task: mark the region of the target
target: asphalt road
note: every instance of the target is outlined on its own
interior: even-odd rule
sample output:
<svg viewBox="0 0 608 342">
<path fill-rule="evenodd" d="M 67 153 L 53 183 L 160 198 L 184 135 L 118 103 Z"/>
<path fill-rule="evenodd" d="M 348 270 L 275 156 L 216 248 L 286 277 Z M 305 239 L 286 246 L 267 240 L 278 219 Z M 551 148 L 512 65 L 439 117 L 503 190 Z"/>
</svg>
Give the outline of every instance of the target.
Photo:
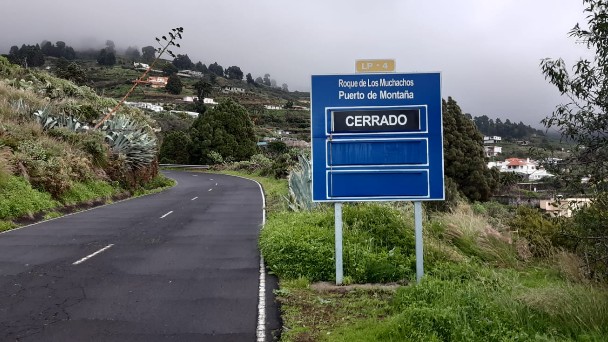
<svg viewBox="0 0 608 342">
<path fill-rule="evenodd" d="M 263 218 L 263 199 L 259 186 L 252 181 L 230 176 L 173 171 L 165 173 L 178 181 L 178 185 L 162 193 L 121 202 L 0 234 L 0 341 L 256 341 L 260 276 L 260 260 L 257 241 Z M 263 326 L 277 328 L 276 309 L 270 308 Z M 266 302 L 272 307 L 272 297 L 266 291 Z M 268 341 L 270 332 L 264 333 Z"/>
</svg>

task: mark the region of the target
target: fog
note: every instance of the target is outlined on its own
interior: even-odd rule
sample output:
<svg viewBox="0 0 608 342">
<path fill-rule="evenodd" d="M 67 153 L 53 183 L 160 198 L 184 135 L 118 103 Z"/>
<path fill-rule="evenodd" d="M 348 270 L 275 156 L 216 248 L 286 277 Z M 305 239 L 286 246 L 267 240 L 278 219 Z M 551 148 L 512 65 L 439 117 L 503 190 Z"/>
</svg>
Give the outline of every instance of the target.
<svg viewBox="0 0 608 342">
<path fill-rule="evenodd" d="M 535 126 L 562 101 L 556 89 L 544 79 L 539 66 L 542 57 L 564 58 L 570 66 L 577 58 L 590 54 L 584 47 L 568 37 L 568 31 L 578 22 L 584 23 L 583 1 L 561 0 L 445 0 L 423 1 L 399 0 L 370 1 L 352 0 L 324 1 L 319 0 L 297 1 L 262 0 L 252 1 L 167 1 L 149 0 L 145 2 L 109 0 L 98 2 L 78 0 L 3 0 L 0 27 L 0 53 L 7 53 L 12 45 L 33 44 L 47 40 L 53 42 L 60 40 L 77 49 L 102 48 L 107 40 L 114 41 L 119 51 L 131 46 L 156 46 L 155 37 L 166 34 L 173 27 L 184 27 L 184 37 L 175 53 L 187 54 L 193 62 L 200 61 L 207 65 L 216 61 L 225 68 L 234 65 L 256 77 L 269 73 L 278 84 L 287 83 L 290 90 L 310 91 L 310 75 L 353 73 L 355 59 L 396 59 L 398 72 L 440 71 L 442 75 L 442 95 L 457 100 L 464 112 L 526 123 Z"/>
</svg>

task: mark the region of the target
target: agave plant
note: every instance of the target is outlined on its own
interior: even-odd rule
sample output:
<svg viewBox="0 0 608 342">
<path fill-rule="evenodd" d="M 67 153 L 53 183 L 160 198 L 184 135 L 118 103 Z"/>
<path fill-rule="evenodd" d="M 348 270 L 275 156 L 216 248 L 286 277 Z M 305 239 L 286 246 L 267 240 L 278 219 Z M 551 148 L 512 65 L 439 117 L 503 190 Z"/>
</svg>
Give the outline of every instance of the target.
<svg viewBox="0 0 608 342">
<path fill-rule="evenodd" d="M 310 211 L 315 207 L 315 203 L 312 200 L 312 191 L 311 184 L 312 180 L 311 163 L 306 157 L 300 155 L 298 158 L 299 162 L 298 166 L 290 173 L 288 178 L 289 190 L 289 207 L 295 211 L 306 210 Z"/>
<path fill-rule="evenodd" d="M 157 141 L 155 136 L 147 132 L 146 129 L 139 124 L 125 116 L 116 116 L 109 120 L 105 121 L 101 129 L 105 132 L 105 140 L 110 145 L 112 153 L 119 156 L 124 156 L 128 164 L 133 168 L 137 168 L 151 164 L 155 159 L 157 152 Z"/>
<path fill-rule="evenodd" d="M 34 118 L 37 120 L 44 130 L 49 130 L 53 128 L 64 127 L 76 132 L 85 130 L 85 126 L 72 116 L 66 115 L 65 114 L 57 116 L 52 115 L 49 107 L 44 108 L 46 109 L 36 111 L 33 114 Z"/>
</svg>

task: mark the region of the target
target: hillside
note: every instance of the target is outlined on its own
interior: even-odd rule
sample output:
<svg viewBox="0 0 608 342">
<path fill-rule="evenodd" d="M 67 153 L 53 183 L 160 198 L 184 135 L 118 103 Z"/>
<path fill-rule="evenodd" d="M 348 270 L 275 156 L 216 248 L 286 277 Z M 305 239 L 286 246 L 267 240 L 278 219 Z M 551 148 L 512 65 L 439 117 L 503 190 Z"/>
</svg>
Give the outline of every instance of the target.
<svg viewBox="0 0 608 342">
<path fill-rule="evenodd" d="M 159 145 L 154 133 L 155 122 L 138 110 L 126 107 L 122 108 L 98 130 L 90 129 L 116 101 L 112 99 L 99 96 L 90 88 L 77 86 L 71 82 L 51 76 L 47 72 L 22 68 L 11 64 L 5 58 L 0 58 L 0 230 L 10 228 L 32 217 L 52 217 L 67 206 L 86 205 L 96 201 L 106 202 L 116 196 L 123 197 L 155 187 L 164 181 L 157 179 L 157 168 L 156 155 Z"/>
</svg>

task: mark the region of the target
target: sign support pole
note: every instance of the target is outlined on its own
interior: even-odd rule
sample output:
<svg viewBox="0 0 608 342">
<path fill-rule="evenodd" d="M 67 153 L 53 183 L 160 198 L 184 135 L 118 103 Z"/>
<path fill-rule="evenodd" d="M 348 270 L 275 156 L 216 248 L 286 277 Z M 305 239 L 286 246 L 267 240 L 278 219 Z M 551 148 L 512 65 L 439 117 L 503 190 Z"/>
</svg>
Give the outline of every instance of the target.
<svg viewBox="0 0 608 342">
<path fill-rule="evenodd" d="M 341 285 L 343 282 L 343 253 L 342 246 L 343 248 L 342 233 L 343 228 L 342 215 L 342 203 L 338 202 L 335 205 L 335 252 L 336 274 L 336 285 Z"/>
<path fill-rule="evenodd" d="M 420 283 L 422 277 L 424 272 L 423 265 L 423 241 L 422 218 L 422 205 L 420 201 L 414 201 L 415 235 L 415 243 L 416 265 L 416 275 L 417 283 Z"/>
</svg>

